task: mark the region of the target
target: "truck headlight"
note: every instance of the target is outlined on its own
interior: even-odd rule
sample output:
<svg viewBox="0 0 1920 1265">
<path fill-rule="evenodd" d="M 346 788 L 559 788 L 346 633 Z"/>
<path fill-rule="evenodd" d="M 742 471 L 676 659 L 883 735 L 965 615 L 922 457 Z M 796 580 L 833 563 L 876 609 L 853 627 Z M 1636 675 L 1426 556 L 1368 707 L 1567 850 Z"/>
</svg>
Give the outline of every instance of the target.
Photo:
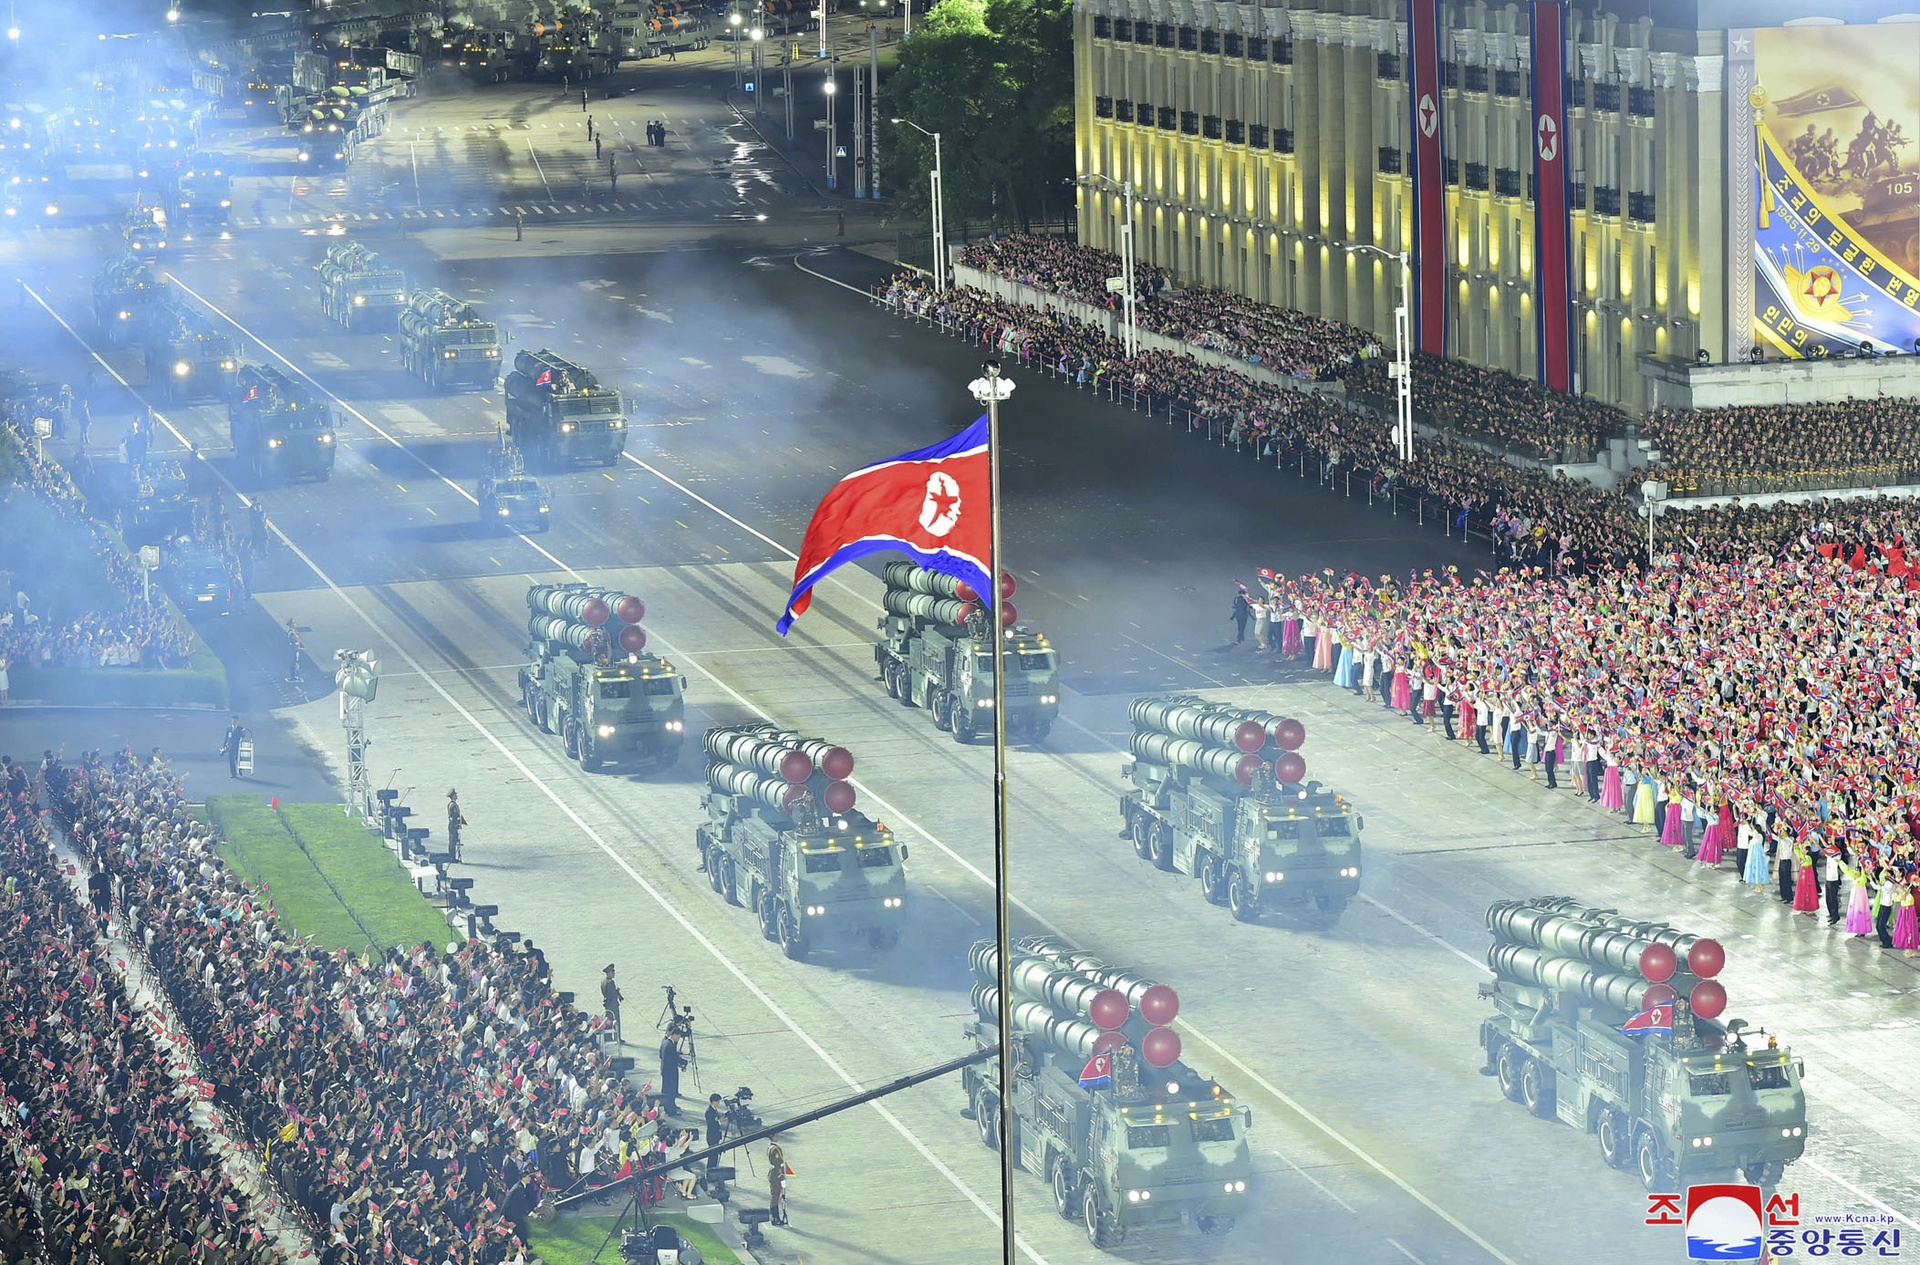
<svg viewBox="0 0 1920 1265">
<path fill-rule="evenodd" d="M 981 699 L 976 701 L 975 706 L 979 708 L 992 708 L 994 704 L 992 698 Z"/>
<path fill-rule="evenodd" d="M 1225 1193 L 1244 1193 L 1246 1189 L 1246 1182 L 1242 1179 L 1223 1183 Z"/>
<path fill-rule="evenodd" d="M 509 516 L 511 508 L 505 505 L 501 505 L 496 508 L 496 515 L 503 517 Z"/>
<path fill-rule="evenodd" d="M 670 720 L 665 722 L 664 727 L 668 732 L 680 732 L 684 730 L 684 725 L 683 721 L 677 720 Z"/>
<path fill-rule="evenodd" d="M 176 363 L 173 367 L 173 373 L 177 376 L 186 376 L 190 374 L 191 368 L 190 364 L 184 361 Z"/>
<path fill-rule="evenodd" d="M 809 905 L 805 907 L 805 914 L 808 916 L 824 916 L 827 908 L 823 905 Z"/>
<path fill-rule="evenodd" d="M 317 438 L 317 442 L 323 445 L 332 445 L 335 441 L 335 437 L 332 432 L 323 432 Z"/>
<path fill-rule="evenodd" d="M 452 350 L 443 351 L 443 358 L 449 360 L 456 359 L 457 353 Z"/>
<path fill-rule="evenodd" d="M 270 449 L 276 449 L 282 446 L 283 441 L 277 437 L 270 437 L 268 440 L 268 445 Z"/>
<path fill-rule="evenodd" d="M 883 908 L 900 908 L 903 904 L 903 898 L 899 897 L 888 897 L 883 899 Z"/>
<path fill-rule="evenodd" d="M 1278 883 L 1284 881 L 1285 876 L 1283 871 L 1269 871 L 1264 874 L 1264 881 L 1271 883 Z"/>
<path fill-rule="evenodd" d="M 612 737 L 616 732 L 616 726 L 609 724 L 603 724 L 598 726 L 596 730 L 597 736 L 604 738 Z"/>
<path fill-rule="evenodd" d="M 560 429 L 562 433 L 571 433 L 575 429 L 574 424 L 570 422 L 566 422 L 561 425 Z"/>
<path fill-rule="evenodd" d="M 232 371 L 235 366 L 233 360 L 224 360 L 219 363 L 221 371 Z"/>
<path fill-rule="evenodd" d="M 366 302 L 366 296 L 362 295 L 355 295 L 352 301 L 354 306 L 364 306 Z"/>
</svg>

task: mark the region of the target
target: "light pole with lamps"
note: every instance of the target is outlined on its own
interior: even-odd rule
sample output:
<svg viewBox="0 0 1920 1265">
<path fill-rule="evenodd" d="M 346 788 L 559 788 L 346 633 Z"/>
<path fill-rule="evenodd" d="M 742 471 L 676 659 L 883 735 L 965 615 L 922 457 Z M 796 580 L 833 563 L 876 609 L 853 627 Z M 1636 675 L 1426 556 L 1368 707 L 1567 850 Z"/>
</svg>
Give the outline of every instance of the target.
<svg viewBox="0 0 1920 1265">
<path fill-rule="evenodd" d="M 736 10 L 729 13 L 728 22 L 731 29 L 731 39 L 733 55 L 734 85 L 734 94 L 738 95 L 741 87 L 742 51 L 740 38 L 743 16 Z"/>
<path fill-rule="evenodd" d="M 1407 463 L 1413 460 L 1412 380 L 1410 362 L 1410 257 L 1406 251 L 1392 252 L 1371 244 L 1361 243 L 1344 246 L 1346 253 L 1371 253 L 1389 260 L 1397 259 L 1400 266 L 1399 302 L 1394 310 L 1395 359 L 1388 372 L 1396 385 L 1396 420 L 1395 437 L 1399 458 Z"/>
<path fill-rule="evenodd" d="M 763 43 L 764 29 L 757 26 L 750 31 L 750 37 L 753 43 L 753 91 L 756 119 L 764 118 L 763 98 L 765 94 L 764 75 Z"/>
<path fill-rule="evenodd" d="M 827 148 L 827 170 L 826 183 L 829 191 L 837 187 L 837 119 L 835 95 L 837 88 L 833 65 L 830 61 L 826 67 L 827 75 L 825 86 L 828 143 Z"/>
<path fill-rule="evenodd" d="M 1013 1098 L 1014 1078 L 1009 899 L 1009 865 L 1006 835 L 1006 727 L 1004 697 L 1004 649 L 1007 630 L 1001 625 L 1007 594 L 1002 574 L 1000 453 L 998 411 L 1000 403 L 1010 397 L 1016 384 L 1000 375 L 999 361 L 991 358 L 984 363 L 982 376 L 968 383 L 968 390 L 988 409 L 990 542 L 989 571 L 991 593 L 989 615 L 993 652 L 995 926 L 998 951 L 997 1008 L 999 1095 L 997 1118 L 1001 1184 L 1002 1260 L 1010 1265 L 1016 1260 L 1013 1193 Z"/>
<path fill-rule="evenodd" d="M 1122 273 L 1120 291 L 1123 297 L 1125 354 L 1130 360 L 1138 354 L 1138 342 L 1134 242 L 1135 197 L 1133 184 L 1129 181 L 1117 181 L 1100 173 L 1082 177 L 1083 185 L 1103 184 L 1121 192 L 1124 202 L 1124 217 L 1121 227 Z M 1114 289 L 1114 279 L 1107 279 L 1109 293 Z"/>
<path fill-rule="evenodd" d="M 904 124 L 931 138 L 934 146 L 934 161 L 930 172 L 932 232 L 934 255 L 934 275 L 936 292 L 944 292 L 946 288 L 946 259 L 944 225 L 943 182 L 941 147 L 941 133 L 927 129 L 907 119 L 895 117 L 890 121 L 896 126 Z"/>
</svg>

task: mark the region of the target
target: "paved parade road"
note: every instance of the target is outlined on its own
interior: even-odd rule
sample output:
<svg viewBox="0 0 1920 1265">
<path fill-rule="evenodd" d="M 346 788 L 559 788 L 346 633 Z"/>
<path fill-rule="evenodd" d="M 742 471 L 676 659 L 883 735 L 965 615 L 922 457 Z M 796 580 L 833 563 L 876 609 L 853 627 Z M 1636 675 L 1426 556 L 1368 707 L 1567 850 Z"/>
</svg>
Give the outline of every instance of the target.
<svg viewBox="0 0 1920 1265">
<path fill-rule="evenodd" d="M 402 373 L 389 335 L 343 334 L 320 317 L 312 267 L 331 239 L 318 231 L 247 227 L 168 262 L 181 290 L 250 339 L 249 357 L 281 361 L 336 398 L 343 422 L 339 467 L 330 483 L 263 492 L 282 545 L 255 583 L 265 616 L 299 623 L 313 652 L 371 647 L 387 674 L 370 719 L 376 783 L 393 781 L 428 818 L 448 786 L 460 787 L 475 896 L 547 950 L 561 982 L 587 996 L 603 962 L 617 961 L 628 994 L 627 1037 L 647 1065 L 661 983 L 698 1007 L 701 1090 L 751 1085 L 771 1117 L 956 1055 L 968 1006 L 965 946 L 991 931 L 989 751 L 958 746 L 872 679 L 879 582 L 864 571 L 825 584 L 790 639 L 772 634 L 802 527 L 826 484 L 855 465 L 948 435 L 976 414 L 964 389 L 978 352 L 886 314 L 819 274 L 859 278 L 865 267 L 769 229 L 764 248 L 636 252 L 634 228 L 585 226 L 569 239 L 514 242 L 510 224 L 402 235 L 375 222 L 363 240 L 407 263 L 410 279 L 472 299 L 522 347 L 554 346 L 638 400 L 628 457 L 616 468 L 554 475 L 553 532 L 535 539 L 480 530 L 472 495 L 480 454 L 503 415 L 498 393 L 436 396 Z M 1723 938 L 1733 1013 L 1781 1034 L 1806 1061 L 1812 1143 L 1785 1183 L 1819 1211 L 1920 1215 L 1920 1148 L 1894 1111 L 1919 1050 L 1912 962 L 1835 938 L 1586 806 L 1230 643 L 1230 580 L 1265 564 L 1291 571 L 1487 565 L 1486 555 L 1420 526 L 1010 366 L 1019 388 L 1006 410 L 1007 548 L 1023 621 L 1049 632 L 1064 659 L 1063 717 L 1043 745 L 1016 749 L 1009 769 L 1019 931 L 1049 930 L 1178 988 L 1187 1060 L 1251 1106 L 1257 1199 L 1232 1236 L 1137 1235 L 1115 1254 L 1129 1260 L 1475 1263 L 1679 1259 L 1679 1232 L 1646 1228 L 1642 1189 L 1573 1130 L 1529 1118 L 1479 1072 L 1484 907 L 1494 899 L 1563 891 Z M 911 846 L 912 929 L 893 953 L 839 952 L 792 964 L 695 872 L 703 760 L 696 740 L 673 769 L 643 777 L 583 774 L 520 712 L 515 681 L 529 581 L 586 578 L 642 594 L 651 643 L 689 677 L 688 730 L 763 716 L 849 746 L 864 807 Z M 1353 797 L 1367 821 L 1364 893 L 1336 926 L 1279 919 L 1244 927 L 1115 838 L 1127 699 L 1163 689 L 1197 690 L 1304 718 L 1310 773 Z M 788 1138 L 793 1228 L 773 1231 L 770 1260 L 979 1262 L 994 1253 L 995 1165 L 943 1081 Z M 94 247 L 66 238 L 15 264 L 37 296 L 15 309 L 19 353 L 43 377 L 81 378 Z M 1053 1209 L 1042 1182 L 1024 1178 L 1017 1194 L 1030 1261 L 1103 1260 Z M 132 357 L 106 355 L 95 400 L 95 443 L 114 442 L 145 391 Z M 192 444 L 236 494 L 220 407 L 163 409 L 175 445 Z M 333 699 L 275 701 L 299 741 L 342 759 Z M 779 183 L 772 158 L 749 155 L 746 204 L 797 215 L 812 195 Z M 660 196 L 693 208 L 709 174 L 676 167 Z M 410 126 L 448 114 L 432 97 L 397 111 L 389 140 Z M 436 180 L 478 179 L 451 144 Z M 236 650 L 274 658 L 256 631 L 227 634 Z"/>
</svg>

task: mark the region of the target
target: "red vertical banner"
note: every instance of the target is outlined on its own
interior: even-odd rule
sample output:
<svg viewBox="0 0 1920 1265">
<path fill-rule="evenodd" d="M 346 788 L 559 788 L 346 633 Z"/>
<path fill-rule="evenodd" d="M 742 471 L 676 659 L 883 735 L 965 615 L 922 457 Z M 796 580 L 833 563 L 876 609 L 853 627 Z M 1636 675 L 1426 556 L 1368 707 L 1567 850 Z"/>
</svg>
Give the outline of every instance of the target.
<svg viewBox="0 0 1920 1265">
<path fill-rule="evenodd" d="M 1442 357 L 1446 351 L 1446 190 L 1442 122 L 1442 93 L 1439 0 L 1409 0 L 1409 46 L 1412 90 L 1409 96 L 1411 113 L 1414 295 L 1411 301 L 1415 343 L 1420 351 Z"/>
<path fill-rule="evenodd" d="M 1535 297 L 1539 377 L 1552 390 L 1565 393 L 1572 388 L 1573 314 L 1570 291 L 1569 206 L 1565 96 L 1566 86 L 1564 11 L 1561 3 L 1536 2 L 1531 5 L 1532 94 L 1534 119 Z"/>
</svg>

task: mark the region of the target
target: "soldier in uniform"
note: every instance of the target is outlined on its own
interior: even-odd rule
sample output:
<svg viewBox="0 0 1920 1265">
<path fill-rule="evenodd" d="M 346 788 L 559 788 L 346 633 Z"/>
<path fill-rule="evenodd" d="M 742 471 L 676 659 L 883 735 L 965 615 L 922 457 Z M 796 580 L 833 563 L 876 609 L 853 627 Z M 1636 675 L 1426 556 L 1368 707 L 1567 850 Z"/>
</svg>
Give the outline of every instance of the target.
<svg viewBox="0 0 1920 1265">
<path fill-rule="evenodd" d="M 776 1225 L 788 1225 L 784 1204 L 784 1189 L 787 1173 L 786 1161 L 776 1133 L 770 1136 L 766 1153 L 766 1158 L 769 1186 L 769 1201 L 770 1223 Z"/>
<path fill-rule="evenodd" d="M 289 676 L 285 679 L 290 683 L 299 684 L 301 679 L 301 668 L 303 653 L 305 649 L 293 619 L 290 617 L 286 622 L 285 626 L 290 656 Z"/>
<path fill-rule="evenodd" d="M 448 850 L 455 860 L 460 860 L 460 829 L 467 824 L 458 802 L 456 789 L 450 789 L 447 798 L 447 826 Z"/>
</svg>

